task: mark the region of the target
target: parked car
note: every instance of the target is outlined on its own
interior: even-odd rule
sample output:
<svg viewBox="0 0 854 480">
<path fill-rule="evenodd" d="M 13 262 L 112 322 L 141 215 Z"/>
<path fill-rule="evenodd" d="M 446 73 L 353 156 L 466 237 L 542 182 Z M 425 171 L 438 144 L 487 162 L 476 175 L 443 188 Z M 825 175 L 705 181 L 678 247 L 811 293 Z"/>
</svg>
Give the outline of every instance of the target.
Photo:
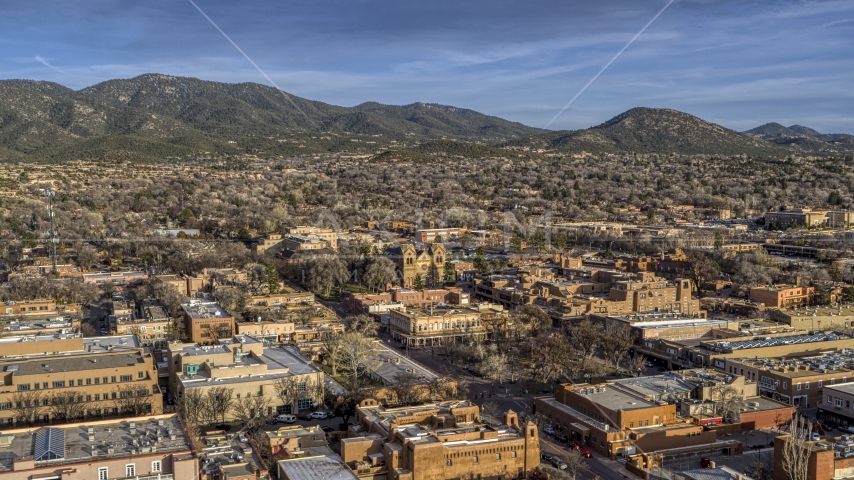
<svg viewBox="0 0 854 480">
<path fill-rule="evenodd" d="M 839 428 L 841 429 L 839 430 L 849 433 L 854 433 L 854 426 L 844 426 Z"/>
<path fill-rule="evenodd" d="M 544 432 L 545 433 L 549 435 L 553 435 L 556 433 L 551 425 L 546 425 L 543 430 Z"/>
<path fill-rule="evenodd" d="M 711 462 L 710 458 L 706 457 L 702 457 L 700 461 L 701 463 L 701 467 L 704 468 L 710 468 L 711 464 Z"/>
<path fill-rule="evenodd" d="M 659 367 L 657 370 L 660 372 L 664 372 L 669 371 L 664 367 Z"/>
<path fill-rule="evenodd" d="M 215 428 L 219 430 L 226 431 L 226 432 L 231 430 L 232 428 L 230 425 L 226 424 L 219 424 L 221 425 L 216 425 Z"/>
<path fill-rule="evenodd" d="M 555 456 L 549 452 L 541 451 L 541 459 L 547 461 L 549 461 Z"/>
<path fill-rule="evenodd" d="M 313 412 L 309 415 L 312 419 L 316 419 L 323 420 L 327 418 L 327 416 L 326 412 Z"/>
<path fill-rule="evenodd" d="M 325 426 L 321 426 L 321 430 L 325 432 L 330 432 L 335 430 L 330 426 L 324 425 Z"/>
<path fill-rule="evenodd" d="M 646 363 L 645 361 L 645 366 L 649 368 L 654 366 L 654 363 L 647 361 Z"/>
<path fill-rule="evenodd" d="M 826 424 L 822 424 L 822 428 L 826 431 L 829 431 L 834 429 L 834 425 L 827 423 Z"/>
<path fill-rule="evenodd" d="M 591 458 L 592 455 L 590 451 L 586 449 L 584 449 L 583 451 L 582 449 L 581 455 L 585 458 Z"/>
<path fill-rule="evenodd" d="M 568 446 L 570 449 L 579 450 L 581 449 L 580 445 L 579 445 L 575 442 L 569 442 Z"/>
<path fill-rule="evenodd" d="M 167 390 L 166 387 L 160 387 L 161 391 L 162 396 L 167 394 Z"/>
<path fill-rule="evenodd" d="M 326 414 L 327 418 L 331 418 L 335 417 L 335 412 L 333 411 L 328 410 L 324 412 Z"/>
<path fill-rule="evenodd" d="M 812 435 L 812 440 L 815 441 L 820 441 L 821 439 L 821 435 L 817 432 L 813 432 Z"/>
<path fill-rule="evenodd" d="M 559 442 L 565 443 L 569 441 L 568 437 L 564 434 L 557 431 L 554 435 L 555 440 Z"/>
<path fill-rule="evenodd" d="M 551 457 L 550 461 L 554 467 L 563 470 L 567 469 L 567 464 L 557 457 Z"/>
<path fill-rule="evenodd" d="M 279 423 L 286 423 L 290 424 L 295 423 L 297 419 L 295 415 L 289 414 L 283 414 L 276 417 L 276 421 Z"/>
</svg>

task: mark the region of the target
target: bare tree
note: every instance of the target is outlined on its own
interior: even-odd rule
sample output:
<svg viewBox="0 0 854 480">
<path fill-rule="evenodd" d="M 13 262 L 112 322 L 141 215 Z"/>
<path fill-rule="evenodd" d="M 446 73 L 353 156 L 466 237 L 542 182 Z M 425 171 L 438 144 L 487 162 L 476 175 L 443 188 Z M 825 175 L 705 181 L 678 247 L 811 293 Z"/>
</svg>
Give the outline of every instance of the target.
<svg viewBox="0 0 854 480">
<path fill-rule="evenodd" d="M 551 327 L 552 323 L 551 317 L 539 307 L 535 305 L 524 305 L 518 315 L 524 325 L 525 324 L 529 326 L 532 336 L 535 336 L 541 332 Z"/>
<path fill-rule="evenodd" d="M 190 388 L 184 390 L 183 394 L 178 400 L 178 409 L 185 421 L 192 425 L 200 425 L 210 423 L 208 420 L 214 418 L 210 413 L 210 406 L 208 403 L 208 399 L 204 392 L 201 388 Z"/>
<path fill-rule="evenodd" d="M 720 385 L 713 388 L 711 393 L 715 402 L 716 413 L 721 416 L 727 421 L 737 421 L 740 415 L 741 410 L 743 406 L 744 397 L 740 394 L 738 390 L 728 385 Z"/>
<path fill-rule="evenodd" d="M 394 378 L 390 390 L 396 395 L 397 403 L 404 404 L 413 403 L 420 400 L 424 392 L 424 388 L 422 384 L 414 374 L 407 372 L 399 372 Z"/>
<path fill-rule="evenodd" d="M 582 322 L 572 325 L 569 332 L 572 345 L 582 358 L 582 369 L 586 364 L 587 360 L 591 358 L 601 344 L 602 338 L 602 331 L 601 326 L 595 325 L 589 320 L 584 320 Z"/>
<path fill-rule="evenodd" d="M 620 368 L 621 361 L 633 346 L 636 337 L 629 326 L 621 323 L 613 323 L 606 327 L 604 333 L 601 338 L 601 349 L 613 367 Z"/>
<path fill-rule="evenodd" d="M 265 416 L 270 404 L 270 400 L 266 396 L 258 394 L 259 395 L 247 395 L 235 400 L 231 408 L 231 412 L 244 428 L 251 430 L 266 423 L 267 418 Z"/>
<path fill-rule="evenodd" d="M 555 335 L 541 336 L 534 339 L 534 343 L 531 349 L 531 372 L 533 379 L 541 383 L 548 383 L 559 378 L 566 373 L 571 364 L 575 359 L 573 347 L 567 337 L 556 333 Z"/>
<path fill-rule="evenodd" d="M 812 429 L 812 425 L 796 414 L 792 422 L 790 434 L 783 437 L 778 437 L 780 441 L 784 442 L 782 453 L 782 467 L 788 479 L 793 480 L 808 480 L 808 473 L 809 461 L 812 451 L 811 445 Z"/>
<path fill-rule="evenodd" d="M 15 418 L 20 422 L 25 422 L 30 425 L 37 421 L 43 410 L 42 401 L 41 402 L 42 394 L 38 391 L 19 391 L 12 395 L 12 408 Z"/>
<path fill-rule="evenodd" d="M 208 403 L 211 411 L 212 417 L 220 421 L 224 422 L 227 415 L 231 409 L 234 402 L 233 392 L 233 388 L 219 386 L 208 389 L 206 393 Z"/>
<path fill-rule="evenodd" d="M 152 393 L 148 386 L 128 384 L 117 387 L 117 395 L 113 403 L 120 413 L 130 416 L 139 416 L 151 412 L 152 408 Z"/>
<path fill-rule="evenodd" d="M 85 410 L 84 396 L 81 392 L 73 390 L 68 390 L 57 394 L 51 397 L 49 409 L 51 418 L 55 420 L 70 422 L 83 417 Z"/>
<path fill-rule="evenodd" d="M 636 352 L 629 362 L 628 367 L 629 371 L 633 374 L 638 375 L 642 372 L 646 365 L 648 358 L 644 355 Z"/>
<path fill-rule="evenodd" d="M 361 384 L 362 378 L 365 374 L 378 368 L 381 362 L 377 354 L 378 347 L 373 339 L 365 336 L 357 332 L 346 332 L 340 335 L 342 345 L 342 362 L 349 371 L 349 379 L 352 386 L 357 387 Z"/>
<path fill-rule="evenodd" d="M 377 291 L 384 290 L 386 285 L 393 282 L 396 277 L 396 267 L 393 261 L 384 257 L 373 257 L 367 262 L 363 276 L 364 283 L 372 290 Z"/>
<path fill-rule="evenodd" d="M 345 317 L 342 321 L 346 331 L 352 331 L 359 332 L 366 336 L 376 336 L 378 329 L 378 324 L 371 316 L 362 313 L 361 315 Z"/>
<path fill-rule="evenodd" d="M 580 474 L 589 470 L 589 468 L 585 459 L 579 450 L 571 449 L 566 453 L 558 457 L 565 462 L 567 467 L 564 471 L 570 480 L 576 480 Z"/>
<path fill-rule="evenodd" d="M 500 422 L 499 418 L 501 413 L 500 408 L 496 402 L 492 401 L 487 401 L 481 405 L 481 421 L 482 421 L 491 425 L 496 424 Z"/>
<path fill-rule="evenodd" d="M 92 247 L 87 245 L 82 247 L 78 252 L 78 264 L 82 269 L 87 270 L 98 260 L 98 253 L 96 249 Z"/>
</svg>

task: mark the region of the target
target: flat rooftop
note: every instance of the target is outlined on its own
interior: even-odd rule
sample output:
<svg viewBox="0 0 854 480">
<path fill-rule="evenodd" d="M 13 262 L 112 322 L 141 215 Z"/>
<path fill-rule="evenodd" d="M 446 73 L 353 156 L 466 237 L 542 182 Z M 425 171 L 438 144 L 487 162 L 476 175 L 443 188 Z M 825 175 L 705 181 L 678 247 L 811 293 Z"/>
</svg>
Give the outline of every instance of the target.
<svg viewBox="0 0 854 480">
<path fill-rule="evenodd" d="M 613 411 L 622 410 L 631 410 L 647 408 L 656 406 L 655 403 L 645 400 L 638 395 L 626 392 L 609 384 L 605 385 L 577 388 L 573 389 L 571 393 L 584 397 L 590 401 L 599 405 L 606 409 Z"/>
<path fill-rule="evenodd" d="M 10 446 L 0 449 L 0 475 L 4 472 L 12 471 L 14 458 L 35 456 L 35 467 L 39 468 L 47 465 L 54 466 L 91 461 L 93 448 L 98 451 L 97 456 L 99 460 L 134 456 L 132 450 L 141 450 L 136 455 L 145 454 L 146 449 L 150 452 L 155 446 L 157 454 L 188 451 L 192 448 L 189 440 L 183 432 L 183 425 L 176 414 L 137 418 L 108 422 L 100 421 L 14 430 L 6 430 L 4 434 L 12 437 Z M 45 460 L 38 459 L 43 447 L 38 443 L 47 437 L 49 432 L 49 447 L 53 455 L 44 455 Z M 93 428 L 94 441 L 89 441 L 88 426 Z M 47 460 L 47 456 L 61 456 L 57 459 Z M 135 439 L 139 445 L 132 444 Z M 132 429 L 131 422 L 136 423 Z"/>
<path fill-rule="evenodd" d="M 337 455 L 332 455 L 328 456 L 322 456 L 282 460 L 278 462 L 279 473 L 284 475 L 279 477 L 291 480 L 357 480 L 358 478 Z"/>
<path fill-rule="evenodd" d="M 415 376 L 420 383 L 428 383 L 440 376 L 436 373 L 424 366 L 404 356 L 398 351 L 392 349 L 378 342 L 378 357 L 381 362 L 378 368 L 374 370 L 373 374 L 380 378 L 386 386 L 393 385 L 396 381 L 398 376 L 406 374 Z"/>
<path fill-rule="evenodd" d="M 230 318 L 231 316 L 216 302 L 200 302 L 192 300 L 190 302 L 182 305 L 182 307 L 187 314 L 193 319 L 212 318 Z"/>
<path fill-rule="evenodd" d="M 672 374 L 667 374 L 647 377 L 627 378 L 614 381 L 619 387 L 627 389 L 638 395 L 645 397 L 656 397 L 672 395 L 678 395 L 693 391 L 696 386 Z"/>
</svg>

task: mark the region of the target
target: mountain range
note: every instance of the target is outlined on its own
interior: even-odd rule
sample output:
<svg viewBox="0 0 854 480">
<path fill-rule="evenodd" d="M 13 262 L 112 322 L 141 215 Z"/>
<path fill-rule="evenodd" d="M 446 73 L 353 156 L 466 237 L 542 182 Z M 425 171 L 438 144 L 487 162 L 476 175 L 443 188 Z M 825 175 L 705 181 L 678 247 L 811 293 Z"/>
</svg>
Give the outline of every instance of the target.
<svg viewBox="0 0 854 480">
<path fill-rule="evenodd" d="M 631 109 L 598 126 L 576 131 L 546 131 L 458 107 L 424 103 L 397 106 L 368 102 L 352 107 L 342 107 L 297 97 L 267 86 L 251 83 L 230 84 L 148 73 L 134 78 L 110 80 L 77 91 L 52 82 L 28 80 L 0 80 L 0 160 L 29 159 L 60 162 L 77 158 L 154 160 L 191 155 L 253 153 L 263 155 L 288 155 L 348 151 L 372 153 L 401 150 L 401 145 L 418 155 L 497 155 L 510 148 L 526 151 L 545 149 L 561 152 L 640 152 L 784 155 L 792 151 L 826 151 L 852 147 L 851 135 L 824 135 L 806 127 L 769 124 L 742 134 L 675 110 L 643 108 Z"/>
</svg>

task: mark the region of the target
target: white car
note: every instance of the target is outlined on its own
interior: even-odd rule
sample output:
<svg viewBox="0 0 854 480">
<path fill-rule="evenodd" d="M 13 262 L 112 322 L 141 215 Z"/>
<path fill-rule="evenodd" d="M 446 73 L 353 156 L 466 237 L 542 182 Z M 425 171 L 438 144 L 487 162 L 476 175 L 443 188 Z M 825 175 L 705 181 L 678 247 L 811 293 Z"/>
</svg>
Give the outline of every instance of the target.
<svg viewBox="0 0 854 480">
<path fill-rule="evenodd" d="M 817 441 L 821 440 L 821 437 L 819 433 L 817 432 L 813 432 L 812 435 L 812 439 L 813 441 Z"/>
<path fill-rule="evenodd" d="M 310 414 L 310 418 L 323 420 L 327 418 L 327 416 L 325 412 L 313 412 Z"/>
<path fill-rule="evenodd" d="M 552 435 L 554 434 L 554 430 L 551 425 L 547 425 L 549 426 L 545 426 L 543 430 L 545 434 Z"/>
<path fill-rule="evenodd" d="M 854 426 L 848 426 L 846 427 L 840 427 L 840 430 L 844 431 L 848 433 L 854 433 Z"/>
<path fill-rule="evenodd" d="M 296 422 L 296 417 L 295 415 L 287 414 L 283 414 L 276 417 L 276 421 L 280 423 L 286 423 L 291 424 Z"/>
</svg>

